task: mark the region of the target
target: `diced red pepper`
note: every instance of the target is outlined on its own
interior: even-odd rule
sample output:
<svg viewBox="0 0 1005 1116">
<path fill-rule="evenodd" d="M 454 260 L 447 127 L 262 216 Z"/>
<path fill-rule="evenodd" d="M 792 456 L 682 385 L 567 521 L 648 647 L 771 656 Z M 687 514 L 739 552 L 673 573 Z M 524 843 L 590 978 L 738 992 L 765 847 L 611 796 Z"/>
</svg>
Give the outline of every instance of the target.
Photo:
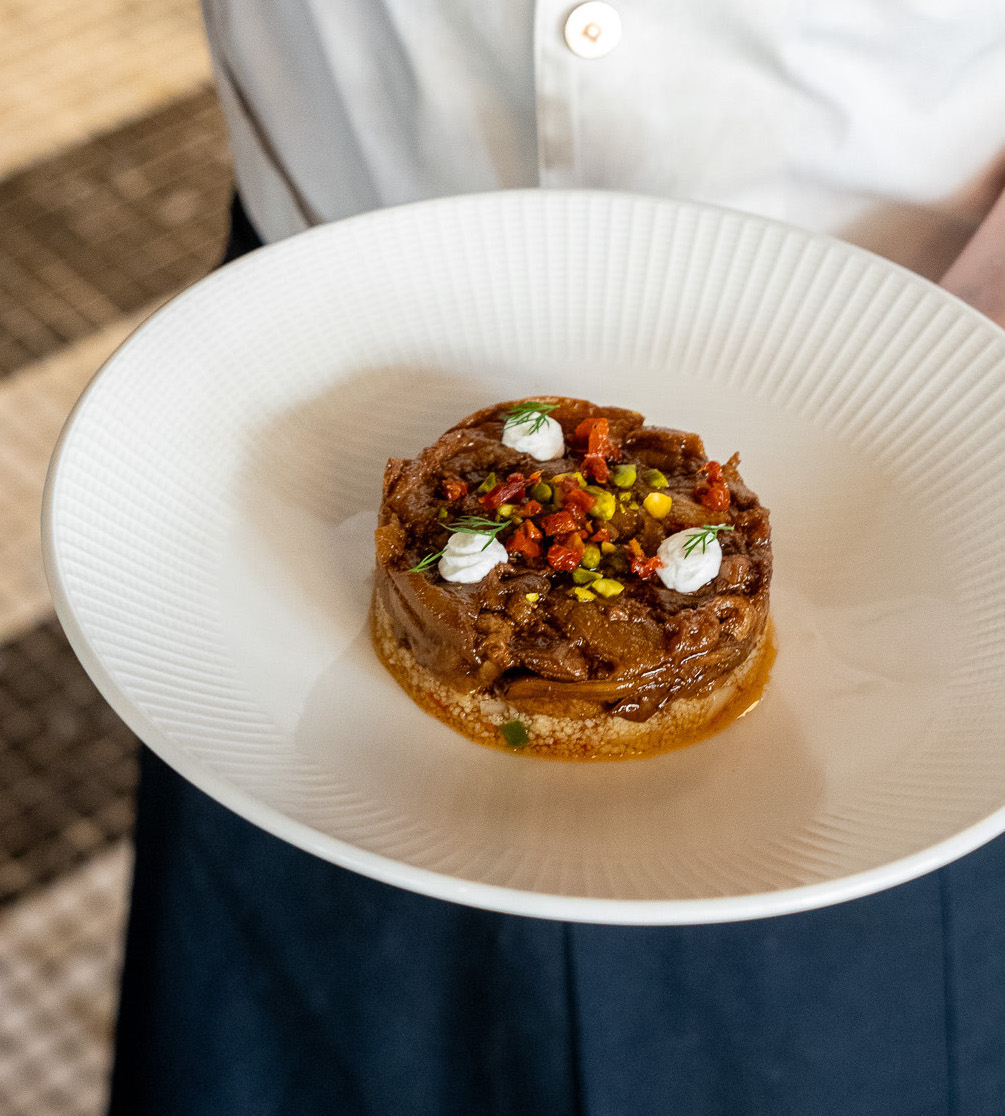
<svg viewBox="0 0 1005 1116">
<path fill-rule="evenodd" d="M 631 569 L 636 575 L 645 580 L 653 578 L 662 564 L 659 557 L 647 558 L 637 539 L 633 538 L 626 544 L 626 552 Z"/>
<path fill-rule="evenodd" d="M 522 554 L 529 558 L 537 558 L 541 556 L 542 550 L 542 534 L 532 520 L 525 520 L 505 542 L 505 547 L 510 554 Z"/>
<path fill-rule="evenodd" d="M 468 489 L 468 483 L 462 479 L 455 477 L 445 477 L 442 482 L 442 486 L 445 497 L 448 501 L 456 501 L 467 495 Z"/>
</svg>

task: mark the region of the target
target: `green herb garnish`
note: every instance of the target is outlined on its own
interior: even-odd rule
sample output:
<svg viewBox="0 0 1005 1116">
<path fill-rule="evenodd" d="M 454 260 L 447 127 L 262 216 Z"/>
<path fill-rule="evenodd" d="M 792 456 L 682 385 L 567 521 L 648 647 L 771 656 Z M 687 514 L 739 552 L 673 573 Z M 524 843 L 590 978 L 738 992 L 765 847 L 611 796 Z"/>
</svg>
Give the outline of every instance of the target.
<svg viewBox="0 0 1005 1116">
<path fill-rule="evenodd" d="M 716 538 L 718 531 L 734 531 L 734 527 L 730 525 L 711 525 L 705 524 L 692 533 L 683 548 L 685 556 L 689 557 L 696 548 L 700 545 L 703 554 L 707 549 L 708 543 Z"/>
<path fill-rule="evenodd" d="M 557 405 L 535 401 L 528 401 L 517 404 L 506 413 L 507 421 L 514 425 L 528 426 L 527 434 L 535 433 L 542 428 L 550 412 L 556 409 Z"/>
<path fill-rule="evenodd" d="M 529 742 L 530 737 L 523 723 L 518 720 L 513 720 L 500 726 L 500 732 L 506 745 L 510 747 L 521 747 Z"/>
<path fill-rule="evenodd" d="M 452 534 L 485 534 L 489 536 L 482 549 L 486 549 L 499 533 L 511 525 L 510 521 L 504 519 L 499 522 L 476 515 L 460 517 L 449 524 L 442 525 Z M 444 553 L 445 547 L 434 553 L 429 554 L 406 572 L 426 572 Z"/>
<path fill-rule="evenodd" d="M 442 549 L 425 557 L 418 563 L 406 572 L 424 572 L 430 568 L 443 554 L 445 550 Z"/>
</svg>

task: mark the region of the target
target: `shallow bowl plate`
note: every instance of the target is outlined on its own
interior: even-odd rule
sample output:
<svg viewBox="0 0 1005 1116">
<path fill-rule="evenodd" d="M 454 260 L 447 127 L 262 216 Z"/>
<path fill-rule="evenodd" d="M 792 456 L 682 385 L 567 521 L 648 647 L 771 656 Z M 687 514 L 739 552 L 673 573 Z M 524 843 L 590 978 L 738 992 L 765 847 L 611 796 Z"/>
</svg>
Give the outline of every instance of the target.
<svg viewBox="0 0 1005 1116">
<path fill-rule="evenodd" d="M 1005 333 L 917 276 L 842 243 L 734 212 L 612 193 L 523 191 L 439 200 L 361 216 L 272 245 L 209 276 L 159 311 L 110 359 L 81 398 L 53 458 L 44 511 L 45 559 L 58 614 L 82 662 L 119 715 L 165 760 L 210 795 L 264 829 L 339 865 L 431 896 L 509 912 L 582 921 L 665 924 L 744 919 L 821 906 L 902 882 L 968 852 L 1005 829 L 1005 525 Z M 413 455 L 461 417 L 490 402 L 535 393 L 569 394 L 642 410 L 651 422 L 698 430 L 716 459 L 740 450 L 744 476 L 772 511 L 776 561 L 773 601 L 779 656 L 764 701 L 725 732 L 692 748 L 644 761 L 587 765 L 533 759 L 473 745 L 414 707 L 376 661 L 366 632 L 374 523 L 385 459 Z"/>
</svg>

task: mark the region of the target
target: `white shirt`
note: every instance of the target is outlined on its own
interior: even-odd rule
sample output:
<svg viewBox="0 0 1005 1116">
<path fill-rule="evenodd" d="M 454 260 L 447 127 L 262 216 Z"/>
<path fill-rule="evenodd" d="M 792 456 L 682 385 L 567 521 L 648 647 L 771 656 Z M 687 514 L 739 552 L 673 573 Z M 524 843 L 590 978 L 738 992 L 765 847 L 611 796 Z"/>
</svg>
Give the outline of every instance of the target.
<svg viewBox="0 0 1005 1116">
<path fill-rule="evenodd" d="M 553 0 L 202 0 L 241 194 L 258 232 L 268 241 L 372 208 L 437 196 L 526 186 L 615 188 L 727 205 L 841 235 L 936 278 L 960 249 L 1005 183 L 1005 16 L 1004 0 L 614 0 L 600 11 L 600 38 L 619 22 L 600 57 L 586 57 L 566 40 L 565 27 L 577 4 Z"/>
</svg>

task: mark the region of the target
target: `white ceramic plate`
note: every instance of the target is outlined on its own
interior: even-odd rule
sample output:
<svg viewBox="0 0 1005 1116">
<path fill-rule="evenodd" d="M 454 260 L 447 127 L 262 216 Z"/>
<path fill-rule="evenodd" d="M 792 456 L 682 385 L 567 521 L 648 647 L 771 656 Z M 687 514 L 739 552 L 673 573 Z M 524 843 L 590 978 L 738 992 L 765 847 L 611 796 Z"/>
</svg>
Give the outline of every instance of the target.
<svg viewBox="0 0 1005 1116">
<path fill-rule="evenodd" d="M 611 193 L 517 192 L 428 202 L 325 226 L 242 259 L 198 284 L 155 315 L 110 360 L 80 400 L 55 455 L 45 504 L 45 556 L 58 613 L 80 658 L 114 708 L 155 751 L 203 790 L 268 831 L 345 867 L 433 896 L 521 914 L 599 922 L 687 923 L 748 918 L 820 906 L 896 884 L 959 856 L 1005 829 L 1004 639 L 1005 333 L 918 277 L 844 244 L 737 213 Z M 570 394 L 640 409 L 654 422 L 698 430 L 715 458 L 740 450 L 745 477 L 772 510 L 776 559 L 773 606 L 780 656 L 762 705 L 718 737 L 684 751 L 636 763 L 581 765 L 524 758 L 469 743 L 414 707 L 374 659 L 366 629 L 373 527 L 385 459 L 414 454 L 456 420 L 486 403 L 536 392 Z"/>
</svg>

